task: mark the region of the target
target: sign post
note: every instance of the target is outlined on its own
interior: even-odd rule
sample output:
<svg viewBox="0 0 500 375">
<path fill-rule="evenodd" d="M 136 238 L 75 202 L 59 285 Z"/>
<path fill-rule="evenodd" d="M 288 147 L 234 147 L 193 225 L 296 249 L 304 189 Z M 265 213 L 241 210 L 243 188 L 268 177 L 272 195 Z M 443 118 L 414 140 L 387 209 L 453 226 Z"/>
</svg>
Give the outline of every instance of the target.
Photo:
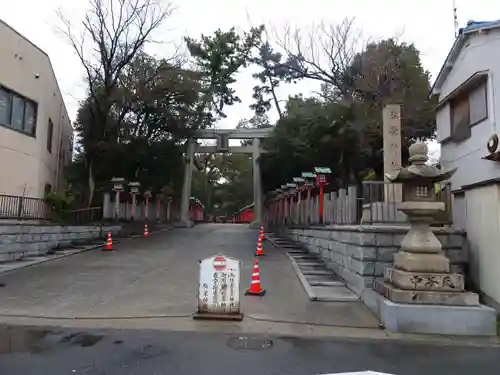
<svg viewBox="0 0 500 375">
<path fill-rule="evenodd" d="M 316 180 L 316 184 L 319 188 L 320 189 L 319 194 L 319 223 L 323 225 L 324 217 L 324 187 L 328 184 L 325 173 L 326 174 L 330 174 L 331 173 L 331 169 L 326 167 L 314 167 L 314 169 L 317 175 Z"/>
<path fill-rule="evenodd" d="M 198 299 L 198 308 L 197 312 L 192 318 L 197 319 L 226 320 L 240 321 L 244 318 L 240 310 L 240 277 L 241 261 L 222 255 L 216 255 L 200 261 L 200 269 Z"/>
</svg>

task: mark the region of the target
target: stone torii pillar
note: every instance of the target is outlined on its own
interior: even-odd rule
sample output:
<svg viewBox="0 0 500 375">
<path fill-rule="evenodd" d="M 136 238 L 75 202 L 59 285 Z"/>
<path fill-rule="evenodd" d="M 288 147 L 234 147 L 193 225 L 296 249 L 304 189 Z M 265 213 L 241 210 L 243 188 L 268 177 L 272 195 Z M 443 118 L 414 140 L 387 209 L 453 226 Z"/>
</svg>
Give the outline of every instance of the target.
<svg viewBox="0 0 500 375">
<path fill-rule="evenodd" d="M 194 165 L 194 161 L 195 145 L 196 143 L 194 139 L 190 138 L 187 141 L 187 147 L 185 159 L 185 170 L 182 193 L 180 212 L 180 221 L 179 226 L 186 227 L 191 227 L 195 224 L 190 220 L 189 215 L 190 202 L 192 179 L 192 173 Z"/>
<path fill-rule="evenodd" d="M 251 228 L 260 228 L 262 221 L 262 203 L 263 199 L 262 194 L 262 187 L 260 166 L 258 161 L 261 152 L 260 147 L 260 138 L 253 138 L 252 145 L 253 178 L 254 205 L 254 221 L 250 225 Z"/>
</svg>

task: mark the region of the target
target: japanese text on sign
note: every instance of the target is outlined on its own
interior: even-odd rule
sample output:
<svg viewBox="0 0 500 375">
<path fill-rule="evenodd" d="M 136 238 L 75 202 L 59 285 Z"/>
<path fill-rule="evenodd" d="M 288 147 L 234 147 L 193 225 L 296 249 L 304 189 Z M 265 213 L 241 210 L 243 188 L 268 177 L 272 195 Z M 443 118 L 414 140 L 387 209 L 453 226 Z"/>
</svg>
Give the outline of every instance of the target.
<svg viewBox="0 0 500 375">
<path fill-rule="evenodd" d="M 240 261 L 220 255 L 205 259 L 200 262 L 200 273 L 198 305 L 198 311 L 204 313 L 229 314 L 236 314 L 240 312 L 239 290 L 240 276 Z"/>
</svg>

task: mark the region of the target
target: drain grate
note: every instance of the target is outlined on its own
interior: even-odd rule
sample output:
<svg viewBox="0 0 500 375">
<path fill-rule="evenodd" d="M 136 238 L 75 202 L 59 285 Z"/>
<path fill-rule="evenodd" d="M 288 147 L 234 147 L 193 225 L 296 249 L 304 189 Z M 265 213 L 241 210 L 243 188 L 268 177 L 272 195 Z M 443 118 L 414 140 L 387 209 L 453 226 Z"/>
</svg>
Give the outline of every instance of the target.
<svg viewBox="0 0 500 375">
<path fill-rule="evenodd" d="M 233 337 L 228 340 L 228 346 L 233 349 L 238 350 L 267 350 L 272 348 L 273 344 L 272 340 L 264 339 L 260 338 L 240 337 Z"/>
</svg>

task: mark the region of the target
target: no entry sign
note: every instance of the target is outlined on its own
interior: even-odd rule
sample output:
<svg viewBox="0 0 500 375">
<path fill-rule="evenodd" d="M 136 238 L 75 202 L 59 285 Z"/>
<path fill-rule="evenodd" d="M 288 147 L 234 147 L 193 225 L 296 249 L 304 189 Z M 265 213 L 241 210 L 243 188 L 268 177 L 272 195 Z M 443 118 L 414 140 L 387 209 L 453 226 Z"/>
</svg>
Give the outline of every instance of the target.
<svg viewBox="0 0 500 375">
<path fill-rule="evenodd" d="M 223 271 L 226 267 L 226 258 L 222 256 L 215 256 L 213 260 L 213 266 L 216 271 Z"/>
</svg>

